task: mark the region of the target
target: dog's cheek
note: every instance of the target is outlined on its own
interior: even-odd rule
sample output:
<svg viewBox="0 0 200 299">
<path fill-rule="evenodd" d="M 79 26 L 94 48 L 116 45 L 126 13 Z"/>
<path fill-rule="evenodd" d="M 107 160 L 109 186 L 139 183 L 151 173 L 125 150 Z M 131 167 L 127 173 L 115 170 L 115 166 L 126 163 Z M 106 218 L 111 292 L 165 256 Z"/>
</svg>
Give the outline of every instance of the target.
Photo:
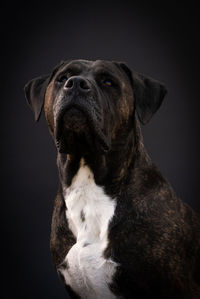
<svg viewBox="0 0 200 299">
<path fill-rule="evenodd" d="M 134 108 L 134 104 L 132 99 L 132 101 L 130 101 L 127 95 L 125 94 L 119 103 L 118 110 L 119 119 L 119 123 L 120 127 L 125 124 L 127 124 L 132 116 Z"/>
<path fill-rule="evenodd" d="M 127 85 L 127 82 L 122 81 L 121 92 L 121 97 L 118 99 L 117 104 L 118 107 L 117 108 L 119 113 L 120 121 L 119 119 L 120 125 L 121 125 L 125 123 L 128 123 L 131 116 L 132 116 L 134 109 L 134 100 L 133 91 L 131 87 L 132 86 Z"/>
<path fill-rule="evenodd" d="M 52 110 L 53 104 L 53 87 L 53 83 L 50 83 L 46 91 L 44 107 L 45 115 L 47 123 L 52 134 L 54 133 L 54 123 L 53 108 Z"/>
</svg>

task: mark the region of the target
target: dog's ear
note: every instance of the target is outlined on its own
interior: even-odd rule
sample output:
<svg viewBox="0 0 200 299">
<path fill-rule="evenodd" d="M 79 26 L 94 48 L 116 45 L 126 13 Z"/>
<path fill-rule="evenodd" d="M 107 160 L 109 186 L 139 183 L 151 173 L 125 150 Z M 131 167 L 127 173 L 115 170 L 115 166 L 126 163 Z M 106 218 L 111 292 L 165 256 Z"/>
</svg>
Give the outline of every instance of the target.
<svg viewBox="0 0 200 299">
<path fill-rule="evenodd" d="M 46 90 L 47 87 L 57 70 L 66 62 L 62 61 L 52 70 L 51 74 L 39 77 L 36 78 L 31 80 L 25 85 L 24 89 L 26 98 L 28 103 L 34 114 L 35 121 L 38 121 L 40 117 L 44 102 Z"/>
<path fill-rule="evenodd" d="M 129 69 L 126 64 L 122 62 L 120 66 L 128 76 L 130 81 L 133 88 L 134 95 L 135 99 L 135 106 L 137 113 L 138 117 L 142 124 L 147 124 L 150 120 L 155 112 L 158 110 L 161 105 L 165 95 L 167 91 L 164 85 L 160 82 Z"/>
<path fill-rule="evenodd" d="M 45 94 L 47 86 L 49 82 L 49 75 L 45 76 L 44 76 L 36 78 L 31 80 L 25 85 L 24 89 L 26 98 L 28 103 L 34 114 L 35 121 L 38 121 L 40 117 L 41 113 L 44 103 Z"/>
</svg>

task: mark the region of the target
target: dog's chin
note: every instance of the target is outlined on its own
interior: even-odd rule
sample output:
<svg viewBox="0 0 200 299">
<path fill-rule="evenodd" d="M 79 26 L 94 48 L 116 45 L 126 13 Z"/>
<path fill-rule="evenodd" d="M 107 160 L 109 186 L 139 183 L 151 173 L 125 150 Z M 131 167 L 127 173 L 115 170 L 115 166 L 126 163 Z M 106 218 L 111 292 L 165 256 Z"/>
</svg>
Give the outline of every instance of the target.
<svg viewBox="0 0 200 299">
<path fill-rule="evenodd" d="M 68 110 L 67 110 L 64 115 L 63 118 L 63 126 L 64 130 L 68 130 L 72 131 L 76 134 L 81 134 L 85 131 L 88 131 L 89 129 L 89 124 L 88 119 L 85 113 L 82 111 L 76 108 L 72 108 Z"/>
<path fill-rule="evenodd" d="M 59 126 L 59 134 L 56 139 L 57 148 L 60 153 L 73 154 L 79 153 L 81 155 L 93 153 L 97 153 L 104 154 L 109 150 L 109 145 L 107 140 L 95 119 L 94 119 L 89 115 L 80 109 L 73 107 L 64 113 L 63 117 L 57 125 Z"/>
</svg>

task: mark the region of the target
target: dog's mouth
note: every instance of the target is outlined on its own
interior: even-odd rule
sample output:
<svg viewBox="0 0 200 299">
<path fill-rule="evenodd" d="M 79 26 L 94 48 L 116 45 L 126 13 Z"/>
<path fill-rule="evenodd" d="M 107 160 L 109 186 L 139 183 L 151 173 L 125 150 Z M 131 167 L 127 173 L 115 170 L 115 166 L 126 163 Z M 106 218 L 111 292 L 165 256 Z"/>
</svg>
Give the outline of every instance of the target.
<svg viewBox="0 0 200 299">
<path fill-rule="evenodd" d="M 95 151 L 97 150 L 103 154 L 107 153 L 109 151 L 110 147 L 108 140 L 103 132 L 102 125 L 102 119 L 99 112 L 93 108 L 94 107 L 86 103 L 82 104 L 77 101 L 76 103 L 69 103 L 63 106 L 62 107 L 57 114 L 56 121 L 56 126 L 55 135 L 56 145 L 60 153 L 73 153 L 77 151 Z"/>
</svg>

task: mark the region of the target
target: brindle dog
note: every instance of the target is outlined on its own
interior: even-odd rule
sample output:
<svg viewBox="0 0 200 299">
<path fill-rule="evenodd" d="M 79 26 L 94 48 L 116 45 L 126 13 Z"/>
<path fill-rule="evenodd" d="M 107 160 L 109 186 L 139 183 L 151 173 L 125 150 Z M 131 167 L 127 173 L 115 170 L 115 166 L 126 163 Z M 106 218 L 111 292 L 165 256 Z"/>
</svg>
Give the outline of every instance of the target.
<svg viewBox="0 0 200 299">
<path fill-rule="evenodd" d="M 181 201 L 153 163 L 146 151 L 141 133 L 139 121 L 146 125 L 161 104 L 167 89 L 162 84 L 129 69 L 123 62 L 73 60 L 60 63 L 49 75 L 32 80 L 25 87 L 26 97 L 38 121 L 43 105 L 50 132 L 58 149 L 57 165 L 59 170 L 60 184 L 56 199 L 52 221 L 51 242 L 51 249 L 53 261 L 72 298 L 170 298 L 200 298 L 200 218 L 190 207 Z"/>
</svg>

